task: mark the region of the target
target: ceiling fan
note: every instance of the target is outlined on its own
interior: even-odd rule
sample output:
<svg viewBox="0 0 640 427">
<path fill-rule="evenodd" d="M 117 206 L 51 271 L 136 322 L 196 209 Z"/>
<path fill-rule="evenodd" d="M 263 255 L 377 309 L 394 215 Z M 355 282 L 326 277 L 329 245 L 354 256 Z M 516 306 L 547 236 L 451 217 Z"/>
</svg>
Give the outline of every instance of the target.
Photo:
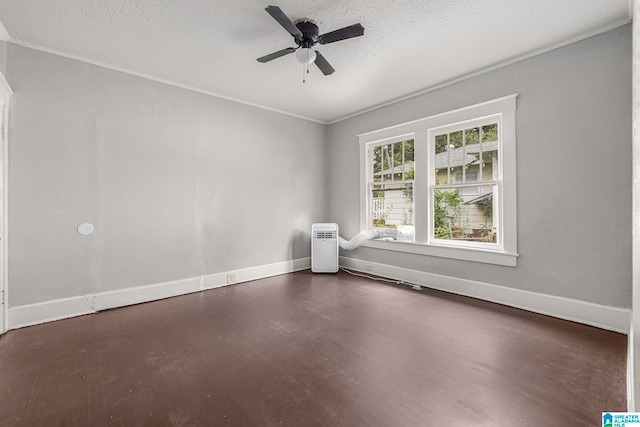
<svg viewBox="0 0 640 427">
<path fill-rule="evenodd" d="M 297 60 L 305 66 L 306 71 L 308 74 L 308 65 L 314 62 L 325 76 L 332 74 L 335 70 L 318 50 L 310 49 L 317 44 L 323 45 L 355 37 L 364 35 L 364 27 L 359 23 L 349 26 L 324 34 L 320 35 L 318 26 L 313 20 L 305 18 L 292 22 L 282 10 L 276 6 L 268 6 L 265 9 L 282 27 L 292 35 L 297 47 L 289 47 L 262 57 L 258 58 L 257 61 L 264 63 L 295 52 Z"/>
</svg>

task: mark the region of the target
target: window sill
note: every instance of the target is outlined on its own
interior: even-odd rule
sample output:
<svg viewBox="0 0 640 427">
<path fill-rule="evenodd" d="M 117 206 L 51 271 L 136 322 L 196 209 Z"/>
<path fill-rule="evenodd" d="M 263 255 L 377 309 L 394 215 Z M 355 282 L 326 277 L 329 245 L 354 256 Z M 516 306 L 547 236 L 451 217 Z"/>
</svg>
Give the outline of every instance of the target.
<svg viewBox="0 0 640 427">
<path fill-rule="evenodd" d="M 364 247 L 416 254 L 430 256 L 468 261 L 498 265 L 516 267 L 517 263 L 518 254 L 509 253 L 478 249 L 466 248 L 457 248 L 431 245 L 382 239 L 373 239 L 365 242 L 361 245 Z"/>
</svg>

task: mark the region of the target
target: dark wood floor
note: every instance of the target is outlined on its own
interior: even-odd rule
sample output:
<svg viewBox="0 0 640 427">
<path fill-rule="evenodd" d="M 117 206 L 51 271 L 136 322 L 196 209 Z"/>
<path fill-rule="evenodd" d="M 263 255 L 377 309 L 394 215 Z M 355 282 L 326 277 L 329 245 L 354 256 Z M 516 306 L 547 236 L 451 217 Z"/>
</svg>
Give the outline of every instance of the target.
<svg viewBox="0 0 640 427">
<path fill-rule="evenodd" d="M 47 426 L 211 426 L 215 425 L 434 426 L 600 426 L 601 411 L 625 411 L 626 336 L 490 303 L 434 291 L 415 291 L 405 286 L 381 283 L 340 273 L 336 275 L 314 275 L 306 271 L 12 331 L 0 337 L 0 425 Z"/>
</svg>

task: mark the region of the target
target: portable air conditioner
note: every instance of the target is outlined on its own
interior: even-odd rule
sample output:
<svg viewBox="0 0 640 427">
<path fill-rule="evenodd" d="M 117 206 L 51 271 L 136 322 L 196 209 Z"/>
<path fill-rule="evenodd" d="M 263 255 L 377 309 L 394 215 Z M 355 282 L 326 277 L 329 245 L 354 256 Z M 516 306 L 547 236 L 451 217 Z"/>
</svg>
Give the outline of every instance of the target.
<svg viewBox="0 0 640 427">
<path fill-rule="evenodd" d="M 338 261 L 338 225 L 334 223 L 317 223 L 312 225 L 311 236 L 312 234 L 311 245 L 311 270 L 315 273 L 335 273 L 339 270 Z"/>
</svg>

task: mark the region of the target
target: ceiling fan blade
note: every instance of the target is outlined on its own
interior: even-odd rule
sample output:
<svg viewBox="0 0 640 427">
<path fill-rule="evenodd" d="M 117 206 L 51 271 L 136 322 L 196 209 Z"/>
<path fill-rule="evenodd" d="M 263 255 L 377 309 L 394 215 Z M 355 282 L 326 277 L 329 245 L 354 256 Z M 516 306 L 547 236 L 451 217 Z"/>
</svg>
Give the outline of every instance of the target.
<svg viewBox="0 0 640 427">
<path fill-rule="evenodd" d="M 296 51 L 296 48 L 287 48 L 282 50 L 281 50 L 264 56 L 257 59 L 258 62 L 265 63 L 278 58 L 285 55 L 292 53 Z"/>
<path fill-rule="evenodd" d="M 264 9 L 275 19 L 275 20 L 297 40 L 301 40 L 303 36 L 301 32 L 280 8 L 276 6 L 269 6 Z"/>
<path fill-rule="evenodd" d="M 350 26 L 327 33 L 319 36 L 318 42 L 323 45 L 355 37 L 362 36 L 364 33 L 364 27 L 359 23 Z"/>
<path fill-rule="evenodd" d="M 315 63 L 325 76 L 328 75 L 332 74 L 335 70 L 328 62 L 320 52 L 316 50 L 316 52 L 315 50 L 316 56 Z"/>
</svg>

